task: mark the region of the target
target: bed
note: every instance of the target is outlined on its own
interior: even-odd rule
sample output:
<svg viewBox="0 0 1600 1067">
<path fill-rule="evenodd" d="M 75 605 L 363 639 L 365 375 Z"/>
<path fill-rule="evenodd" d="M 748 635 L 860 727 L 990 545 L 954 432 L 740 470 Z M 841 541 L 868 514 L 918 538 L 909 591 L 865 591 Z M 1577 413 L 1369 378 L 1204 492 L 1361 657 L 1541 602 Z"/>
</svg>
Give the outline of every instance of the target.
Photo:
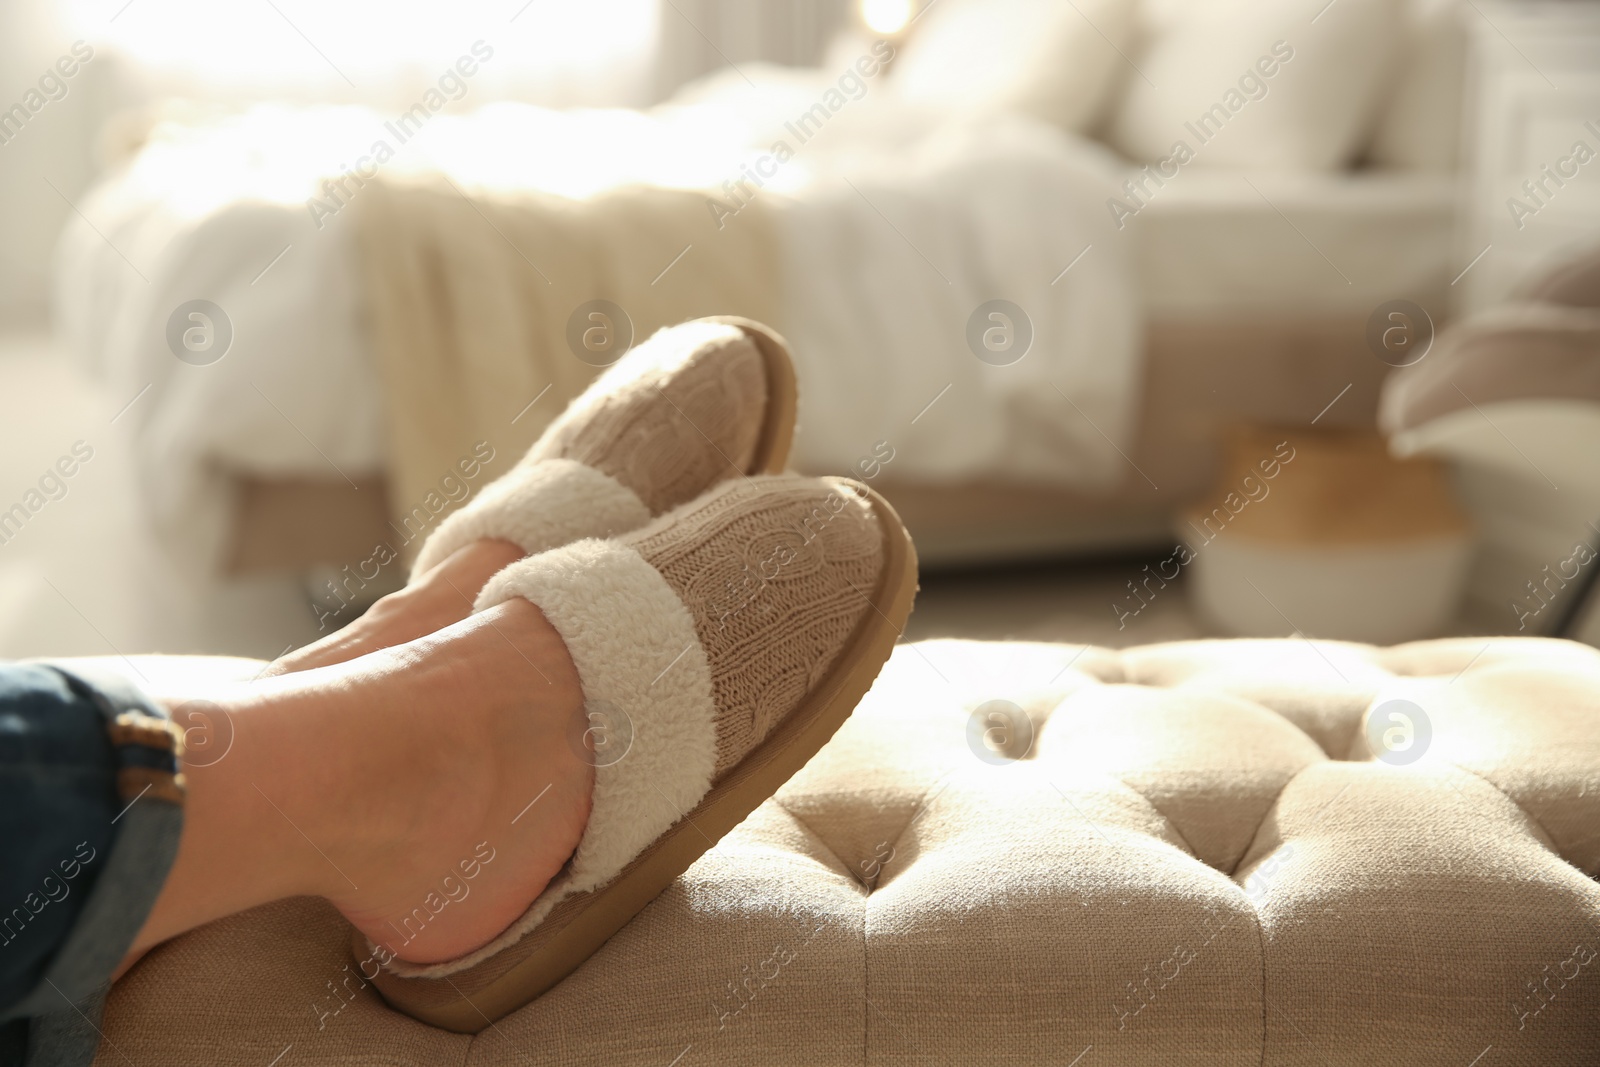
<svg viewBox="0 0 1600 1067">
<path fill-rule="evenodd" d="M 936 566 L 1134 548 L 1164 541 L 1172 514 L 1210 487 L 1220 433 L 1234 421 L 1372 425 L 1385 366 L 1365 344 L 1366 319 L 1380 303 L 1402 296 L 1442 314 L 1455 262 L 1456 182 L 1449 171 L 1187 169 L 1121 223 L 1108 206 L 1136 173 L 1102 144 L 1026 114 L 972 116 L 883 91 L 860 53 L 813 72 L 750 67 L 706 80 L 649 112 L 555 112 L 511 103 L 436 115 L 399 145 L 394 119 L 363 108 L 262 108 L 211 122 L 160 123 L 84 206 L 85 218 L 62 239 L 57 315 L 75 353 L 121 400 L 154 521 L 181 553 L 229 574 L 353 564 L 396 535 L 458 454 L 486 441 L 500 464 L 510 462 L 596 370 L 567 342 L 569 320 L 596 298 L 622 305 L 634 333 L 703 313 L 742 313 L 773 323 L 793 344 L 803 387 L 795 464 L 807 472 L 871 475 L 907 519 L 926 563 Z M 174 359 L 172 318 L 197 299 L 221 309 L 231 338 L 217 358 Z M 1021 309 L 1033 339 L 1022 358 L 984 356 L 968 338 L 995 299 Z"/>
</svg>

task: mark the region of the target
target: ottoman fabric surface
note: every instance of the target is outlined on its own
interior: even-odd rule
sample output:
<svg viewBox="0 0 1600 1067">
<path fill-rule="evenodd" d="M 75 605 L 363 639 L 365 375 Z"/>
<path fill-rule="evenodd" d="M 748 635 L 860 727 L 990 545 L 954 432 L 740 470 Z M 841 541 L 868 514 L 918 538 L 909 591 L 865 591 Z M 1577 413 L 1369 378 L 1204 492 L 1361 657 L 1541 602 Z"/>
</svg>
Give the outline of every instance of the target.
<svg viewBox="0 0 1600 1067">
<path fill-rule="evenodd" d="M 436 1030 L 391 1011 L 362 980 L 343 920 L 322 902 L 287 901 L 207 926 L 153 952 L 111 993 L 99 1064 L 348 1064 L 962 1064 L 1539 1065 L 1600 1064 L 1600 651 L 1556 640 L 1476 638 L 1383 648 L 1301 640 L 1186 642 L 1119 651 L 1063 645 L 932 642 L 900 647 L 855 715 L 814 761 L 559 987 L 473 1038 Z M 1409 700 L 1410 747 L 1374 759 L 1368 711 Z"/>
</svg>

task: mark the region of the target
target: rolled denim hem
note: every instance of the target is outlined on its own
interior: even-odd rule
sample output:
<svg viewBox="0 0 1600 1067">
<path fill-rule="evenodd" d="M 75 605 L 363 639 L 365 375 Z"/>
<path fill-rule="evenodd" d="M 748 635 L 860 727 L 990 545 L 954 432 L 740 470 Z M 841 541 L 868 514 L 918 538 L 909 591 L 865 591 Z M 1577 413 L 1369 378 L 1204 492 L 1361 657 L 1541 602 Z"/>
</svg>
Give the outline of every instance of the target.
<svg viewBox="0 0 1600 1067">
<path fill-rule="evenodd" d="M 18 1003 L 9 1007 L 0 1019 L 24 1017 L 30 1020 L 25 1067 L 82 1067 L 91 1063 L 101 1037 L 100 1021 L 110 980 L 149 914 L 176 857 L 183 821 L 181 774 L 177 773 L 181 748 L 164 711 L 123 676 L 95 667 L 44 663 L 64 677 L 72 689 L 95 705 L 106 719 L 107 731 L 120 750 L 151 752 L 145 745 L 166 739 L 171 755 L 152 766 L 148 758 L 123 761 L 118 780 L 127 804 L 113 821 L 118 828 L 97 880 L 64 942 L 54 955 L 41 981 Z"/>
</svg>

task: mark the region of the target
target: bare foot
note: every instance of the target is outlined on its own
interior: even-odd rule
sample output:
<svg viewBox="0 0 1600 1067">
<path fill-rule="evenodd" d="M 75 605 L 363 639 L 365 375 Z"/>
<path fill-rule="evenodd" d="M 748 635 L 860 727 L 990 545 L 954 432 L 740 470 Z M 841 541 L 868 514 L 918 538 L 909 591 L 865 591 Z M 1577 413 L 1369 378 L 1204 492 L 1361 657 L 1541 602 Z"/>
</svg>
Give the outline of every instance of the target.
<svg viewBox="0 0 1600 1067">
<path fill-rule="evenodd" d="M 558 633 L 532 604 L 517 599 L 465 619 L 427 637 L 343 663 L 261 681 L 212 699 L 233 722 L 233 749 L 210 767 L 186 767 L 190 789 L 178 859 L 130 955 L 210 920 L 289 895 L 318 895 L 329 899 L 359 930 L 403 960 L 425 963 L 454 959 L 487 943 L 518 918 L 564 865 L 580 841 L 590 809 L 594 767 L 582 757 L 583 703 L 577 674 Z"/>
<path fill-rule="evenodd" d="M 282 656 L 262 673 L 268 677 L 347 662 L 369 653 L 413 641 L 466 618 L 479 591 L 496 572 L 525 555 L 519 546 L 505 540 L 480 540 L 462 548 L 403 589 L 382 598 L 350 624 L 320 640 Z"/>
</svg>

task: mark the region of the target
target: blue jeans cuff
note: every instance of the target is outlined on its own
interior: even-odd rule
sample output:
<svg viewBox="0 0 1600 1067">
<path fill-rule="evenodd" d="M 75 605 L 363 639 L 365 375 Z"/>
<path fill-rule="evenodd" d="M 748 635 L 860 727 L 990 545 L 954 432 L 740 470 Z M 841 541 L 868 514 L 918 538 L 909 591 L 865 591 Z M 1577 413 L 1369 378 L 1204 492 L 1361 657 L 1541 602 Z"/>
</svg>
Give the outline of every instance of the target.
<svg viewBox="0 0 1600 1067">
<path fill-rule="evenodd" d="M 120 808 L 111 819 L 115 830 L 94 880 L 68 932 L 50 957 L 41 979 L 18 1002 L 0 1006 L 0 1021 L 26 1019 L 27 1067 L 64 1067 L 89 1064 L 98 1043 L 101 1009 L 110 980 L 148 916 L 175 859 L 183 825 L 181 757 L 181 735 L 164 710 L 121 675 L 91 665 L 43 663 L 63 678 L 75 697 L 100 712 L 112 753 L 110 768 Z"/>
</svg>

